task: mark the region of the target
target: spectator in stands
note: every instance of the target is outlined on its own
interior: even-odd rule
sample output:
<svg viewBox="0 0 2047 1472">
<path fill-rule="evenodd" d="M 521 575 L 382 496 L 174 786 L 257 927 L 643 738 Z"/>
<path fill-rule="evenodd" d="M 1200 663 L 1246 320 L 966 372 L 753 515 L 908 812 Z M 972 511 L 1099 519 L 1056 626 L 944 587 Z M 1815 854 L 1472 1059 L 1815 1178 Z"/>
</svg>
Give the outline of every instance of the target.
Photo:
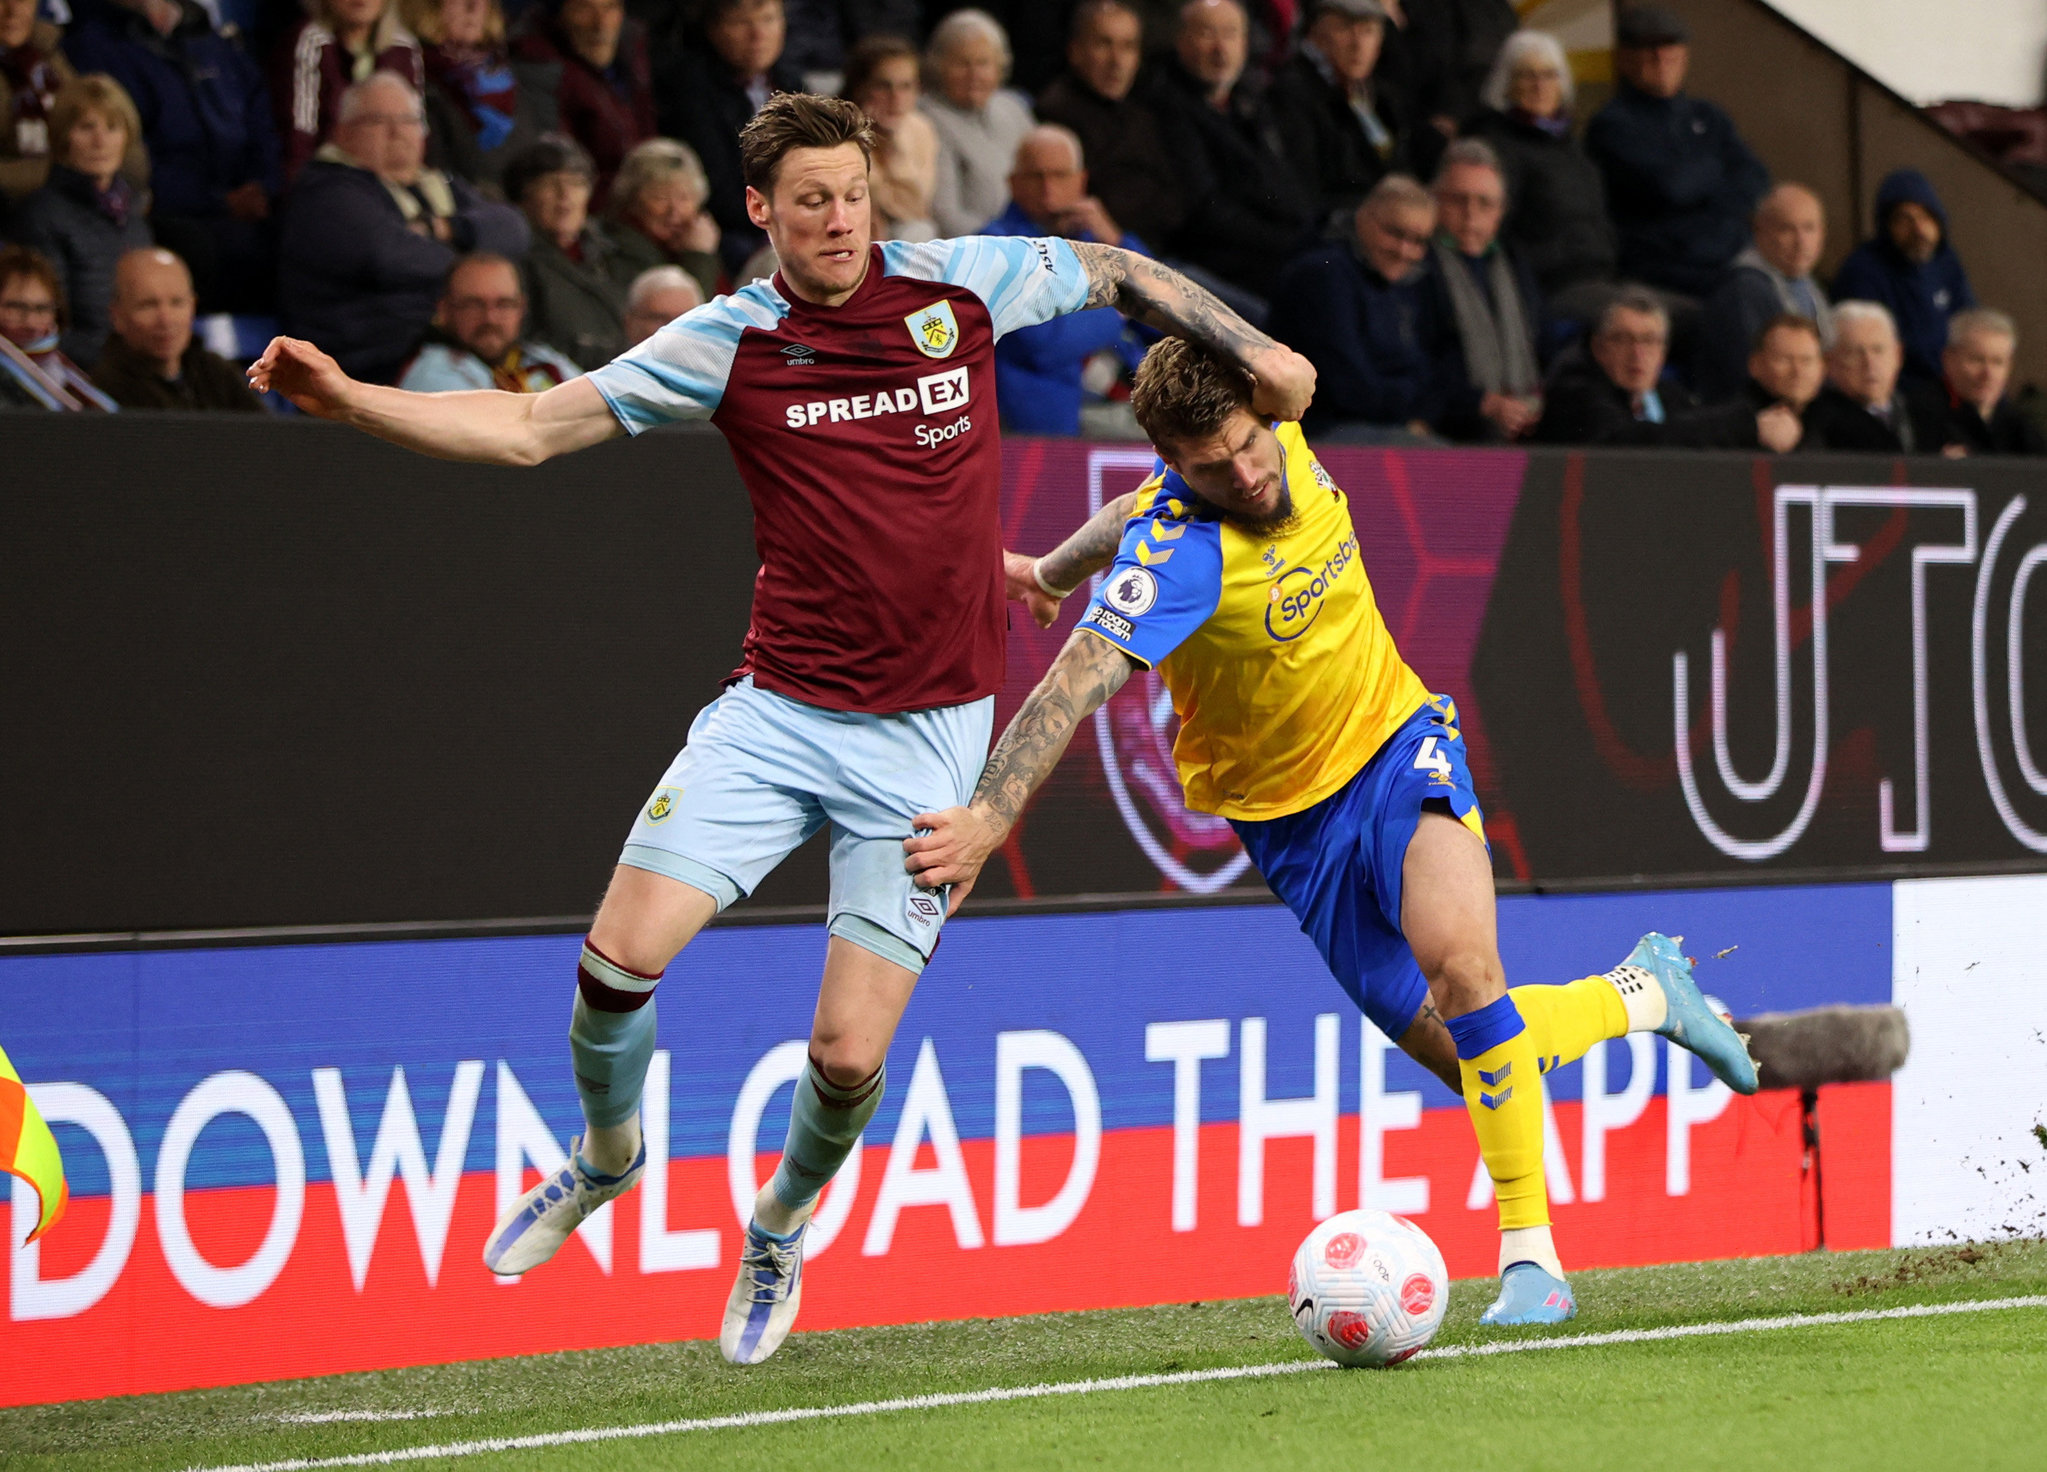
<svg viewBox="0 0 2047 1472">
<path fill-rule="evenodd" d="M 601 226 L 589 217 L 595 167 L 577 143 L 563 135 L 546 135 L 507 167 L 504 186 L 532 226 L 532 240 L 523 265 L 531 336 L 561 352 L 585 370 L 602 365 L 623 350 L 626 284 L 618 280 L 611 263 L 617 249 Z"/>
<path fill-rule="evenodd" d="M 651 139 L 628 152 L 615 179 L 605 233 L 614 247 L 606 267 L 621 287 L 629 287 L 642 273 L 661 265 L 678 265 L 695 278 L 706 298 L 718 292 L 723 274 L 717 252 L 720 236 L 716 222 L 704 207 L 709 187 L 702 164 L 688 145 L 669 139 Z"/>
<path fill-rule="evenodd" d="M 418 93 L 396 74 L 379 72 L 343 92 L 334 139 L 319 150 L 287 197 L 280 243 L 279 307 L 285 330 L 330 352 L 352 377 L 388 383 L 414 351 L 432 318 L 449 272 L 458 256 L 480 249 L 516 257 L 525 253 L 528 231 L 517 210 L 483 200 L 467 182 L 424 167 L 426 121 Z"/>
<path fill-rule="evenodd" d="M 564 67 L 559 61 L 515 65 L 509 47 L 505 17 L 498 0 L 402 0 L 404 20 L 420 41 L 427 86 L 422 97 L 429 123 L 428 165 L 478 184 L 497 184 L 505 164 L 539 135 L 560 126 L 557 99 Z"/>
<path fill-rule="evenodd" d="M 1506 205 L 1503 172 L 1493 149 L 1479 139 L 1460 139 L 1448 145 L 1433 190 L 1440 220 L 1427 281 L 1434 300 L 1431 316 L 1439 334 L 1438 356 L 1453 364 L 1440 428 L 1453 439 L 1511 441 L 1529 433 L 1542 413 L 1542 379 L 1536 351 L 1539 298 L 1533 275 L 1498 239 Z"/>
<path fill-rule="evenodd" d="M 1249 40 L 1248 16 L 1240 0 L 1188 0 L 1181 8 L 1175 55 L 1163 63 L 1158 102 L 1187 184 L 1189 212 L 1173 245 L 1178 261 L 1201 269 L 1261 299 L 1268 298 L 1281 265 L 1304 244 L 1314 225 L 1312 204 L 1284 158 L 1267 96 L 1246 74 Z"/>
<path fill-rule="evenodd" d="M 57 93 L 76 74 L 59 45 L 63 35 L 57 26 L 38 17 L 38 0 L 0 0 L 0 226 L 4 226 L 10 205 L 45 185 L 50 165 L 51 141 L 48 123 Z"/>
<path fill-rule="evenodd" d="M 208 10 L 191 0 L 82 0 L 65 47 L 79 68 L 113 75 L 135 101 L 149 151 L 153 234 L 188 263 L 206 310 L 264 312 L 270 309 L 275 266 L 272 209 L 282 185 L 280 154 L 269 95 L 260 70 L 236 41 L 217 32 Z"/>
<path fill-rule="evenodd" d="M 659 96 L 661 133 L 689 142 L 702 162 L 710 182 L 709 207 L 721 230 L 721 257 L 728 268 L 736 268 L 764 243 L 765 236 L 747 217 L 738 138 L 741 129 L 774 92 L 802 90 L 801 76 L 781 61 L 787 31 L 781 0 L 705 0 L 702 24 L 706 50 L 688 49 L 663 74 Z"/>
<path fill-rule="evenodd" d="M 1552 35 L 1537 31 L 1519 31 L 1506 42 L 1481 94 L 1487 109 L 1471 124 L 1470 133 L 1491 145 L 1501 159 L 1509 203 L 1502 235 L 1512 251 L 1533 270 L 1550 315 L 1574 321 L 1591 321 L 1613 293 L 1618 245 L 1606 208 L 1604 184 L 1599 170 L 1572 135 L 1573 81 L 1563 49 Z"/>
<path fill-rule="evenodd" d="M 997 343 L 997 381 L 1003 424 L 1016 432 L 1068 436 L 1081 433 L 1084 401 L 1102 401 L 1105 388 L 1141 362 L 1142 351 L 1126 333 L 1124 319 L 1112 308 L 1095 308 L 1010 332 Z M 1146 245 L 1109 214 L 1102 200 L 1088 193 L 1090 178 L 1081 141 L 1062 125 L 1042 124 L 1030 130 L 1018 147 L 1010 180 L 1011 203 L 1005 212 L 986 224 L 984 233 L 995 235 L 1049 235 L 1107 244 L 1149 254 Z"/>
<path fill-rule="evenodd" d="M 1021 97 L 1003 87 L 1012 65 L 1008 38 L 1001 25 L 983 10 L 969 9 L 952 12 L 933 29 L 926 52 L 926 71 L 932 86 L 919 103 L 939 137 L 932 215 L 941 237 L 968 235 L 1005 210 L 1010 201 L 1007 181 L 1019 143 L 1033 125 L 1033 114 Z"/>
<path fill-rule="evenodd" d="M 1831 337 L 1832 315 L 1826 294 L 1812 275 L 1825 246 L 1824 211 L 1818 196 L 1801 184 L 1783 183 L 1771 190 L 1756 208 L 1752 244 L 1735 258 L 1726 276 L 1704 304 L 1702 351 L 1694 377 L 1696 388 L 1709 399 L 1724 398 L 1740 389 L 1750 354 L 1764 325 L 1784 312 L 1813 320 L 1823 343 Z"/>
<path fill-rule="evenodd" d="M 1295 259 L 1282 270 L 1275 287 L 1270 328 L 1273 335 L 1310 359 L 1318 373 L 1315 397 L 1304 422 L 1312 435 L 1342 428 L 1349 436 L 1389 444 L 1428 438 L 1445 409 L 1448 384 L 1438 350 L 1445 337 L 1434 317 L 1424 269 L 1437 221 L 1437 207 L 1430 193 L 1409 176 L 1394 174 L 1380 181 L 1355 212 L 1355 242 L 1322 247 Z"/>
<path fill-rule="evenodd" d="M 1123 228 L 1157 249 L 1175 236 L 1188 211 L 1176 149 L 1169 149 L 1159 113 L 1134 90 L 1142 57 L 1140 16 L 1127 0 L 1083 0 L 1072 16 L 1067 69 L 1039 97 L 1036 111 L 1041 121 L 1063 125 L 1078 137 L 1088 159 L 1091 186 Z"/>
<path fill-rule="evenodd" d="M 94 381 L 124 409 L 262 412 L 262 403 L 249 387 L 241 368 L 202 347 L 193 334 L 196 298 L 192 277 L 183 260 L 160 246 L 130 251 L 118 262 L 112 308 L 113 331 L 94 371 Z"/>
<path fill-rule="evenodd" d="M 664 326 L 704 303 L 704 294 L 695 279 L 678 266 L 657 266 L 643 273 L 633 281 L 628 292 L 625 322 L 627 348 L 635 346 Z"/>
<path fill-rule="evenodd" d="M 50 116 L 53 162 L 46 185 L 23 201 L 14 214 L 12 235 L 52 262 L 68 309 L 68 323 L 61 337 L 64 354 L 88 368 L 96 359 L 107 332 L 115 263 L 126 250 L 153 243 L 146 217 L 148 198 L 140 125 L 133 102 L 117 82 L 102 74 L 87 74 L 68 83 L 58 95 Z"/>
<path fill-rule="evenodd" d="M 424 61 L 419 41 L 399 20 L 398 0 L 308 0 L 309 15 L 292 34 L 275 59 L 271 84 L 272 101 L 283 143 L 286 178 L 294 180 L 337 126 L 341 99 L 347 89 L 381 71 L 395 74 L 420 93 L 425 87 Z"/>
<path fill-rule="evenodd" d="M 1908 394 L 1901 390 L 1902 349 L 1894 320 L 1883 305 L 1861 300 L 1842 300 L 1834 308 L 1835 336 L 1828 355 L 1828 382 L 1808 409 L 1808 423 L 1829 448 L 1875 452 L 1938 452 L 1947 441 L 1946 416 L 1936 389 L 1922 384 Z"/>
<path fill-rule="evenodd" d="M 451 272 L 429 336 L 400 376 L 398 387 L 418 392 L 494 389 L 517 393 L 538 393 L 582 374 L 580 368 L 544 344 L 521 339 L 527 305 L 518 266 L 503 256 L 476 252 L 460 260 Z"/>
<path fill-rule="evenodd" d="M 12 350 L 0 356 L 0 374 L 16 391 L 7 396 L 18 403 L 25 399 L 46 408 L 62 410 L 113 410 L 116 406 L 60 348 L 63 303 L 60 283 L 51 262 L 34 251 L 15 245 L 0 250 L 0 335 Z"/>
<path fill-rule="evenodd" d="M 1887 308 L 1904 344 L 1906 377 L 1938 384 L 1951 315 L 1978 305 L 1962 263 L 1949 242 L 1948 216 L 1931 183 L 1917 170 L 1899 168 L 1880 182 L 1875 205 L 1876 236 L 1851 251 L 1834 279 L 1834 299 L 1874 301 Z"/>
<path fill-rule="evenodd" d="M 2016 346 L 2016 325 L 2007 313 L 1974 307 L 1951 318 L 1949 344 L 1943 355 L 1944 379 L 1948 425 L 1947 445 L 1972 454 L 2047 454 L 2047 440 L 2038 424 L 2006 397 Z"/>
<path fill-rule="evenodd" d="M 1740 137 L 1727 113 L 1715 105 L 1682 92 L 1689 61 L 1689 33 L 1680 19 L 1660 6 L 1634 5 L 1620 11 L 1616 24 L 1616 64 L 1621 80 L 1614 96 L 1593 119 L 1586 134 L 1586 150 L 1603 171 L 1606 196 L 1619 235 L 1619 270 L 1623 276 L 1697 299 L 1712 289 L 1729 263 L 1748 242 L 1749 218 L 1769 183 L 1768 173 Z"/>
<path fill-rule="evenodd" d="M 656 108 L 645 28 L 626 14 L 624 0 L 549 0 L 552 10 L 535 16 L 535 24 L 518 38 L 513 52 L 522 63 L 559 65 L 560 77 L 556 95 L 560 131 L 574 138 L 590 156 L 597 171 L 593 199 L 600 205 L 606 200 L 612 180 L 629 149 L 655 135 Z"/>
<path fill-rule="evenodd" d="M 1738 396 L 1757 412 L 1779 403 L 1799 416 L 1801 428 L 1800 449 L 1815 450 L 1832 448 L 1819 424 L 1808 422 L 1808 413 L 1826 378 L 1824 348 L 1817 325 L 1807 316 L 1786 311 L 1767 321 L 1759 331 L 1747 363 L 1747 378 Z"/>
<path fill-rule="evenodd" d="M 847 57 L 843 95 L 860 106 L 875 124 L 877 147 L 870 166 L 870 197 L 873 240 L 925 241 L 937 236 L 932 210 L 938 164 L 938 137 L 930 118 L 920 109 L 919 57 L 913 44 L 897 35 L 873 35 L 859 42 Z"/>
<path fill-rule="evenodd" d="M 1275 121 L 1284 152 L 1311 201 L 1318 230 L 1327 222 L 1335 233 L 1348 234 L 1348 218 L 1379 180 L 1408 166 L 1407 133 L 1396 109 L 1380 95 L 1375 76 L 1385 39 L 1388 12 L 1380 0 L 1309 0 L 1307 26 L 1296 55 L 1275 74 L 1272 95 Z"/>
<path fill-rule="evenodd" d="M 1415 117 L 1426 120 L 1442 139 L 1454 138 L 1488 106 L 1482 95 L 1503 46 L 1520 24 L 1515 4 L 1505 0 L 1406 0 L 1405 49 L 1409 52 Z"/>
<path fill-rule="evenodd" d="M 1746 401 L 1702 409 L 1693 395 L 1666 372 L 1670 335 L 1670 316 L 1660 297 L 1648 290 L 1631 284 L 1618 291 L 1597 320 L 1585 350 L 1575 348 L 1559 360 L 1551 376 L 1537 437 L 1552 443 L 1588 445 L 1655 445 L 1763 449 L 1784 453 L 1798 446 L 1802 433 L 1799 418 L 1788 405 L 1774 402 L 1758 410 Z"/>
<path fill-rule="evenodd" d="M 789 41 L 784 57 L 792 68 L 807 79 L 810 91 L 829 86 L 829 79 L 837 75 L 842 85 L 852 72 L 854 55 L 861 41 L 875 36 L 909 37 L 922 32 L 920 0 L 785 0 Z"/>
</svg>

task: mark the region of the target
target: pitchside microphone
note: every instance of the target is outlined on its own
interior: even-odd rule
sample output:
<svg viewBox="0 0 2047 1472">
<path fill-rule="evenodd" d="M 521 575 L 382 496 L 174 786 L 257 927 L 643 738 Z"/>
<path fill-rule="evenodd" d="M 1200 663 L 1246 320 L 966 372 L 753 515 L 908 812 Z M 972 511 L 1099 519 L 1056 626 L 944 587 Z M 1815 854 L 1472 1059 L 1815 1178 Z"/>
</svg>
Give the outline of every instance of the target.
<svg viewBox="0 0 2047 1472">
<path fill-rule="evenodd" d="M 1736 1030 L 1748 1035 L 1750 1052 L 1757 1065 L 1761 1089 L 1812 1089 L 1826 1084 L 1886 1080 L 1902 1066 L 1909 1054 L 1909 1029 L 1903 1010 L 1891 1005 L 1836 1005 L 1795 1012 L 1763 1014 L 1734 1023 Z"/>
<path fill-rule="evenodd" d="M 1910 1048 L 1909 1026 L 1902 1010 L 1892 1005 L 1836 1005 L 1795 1012 L 1762 1014 L 1733 1024 L 1747 1038 L 1749 1050 L 1756 1063 L 1761 1089 L 1799 1089 L 1802 1125 L 1801 1181 L 1812 1180 L 1816 1231 L 1815 1251 L 1826 1248 L 1823 1181 L 1817 1108 L 1819 1087 L 1829 1084 L 1888 1080 L 1905 1062 Z"/>
</svg>

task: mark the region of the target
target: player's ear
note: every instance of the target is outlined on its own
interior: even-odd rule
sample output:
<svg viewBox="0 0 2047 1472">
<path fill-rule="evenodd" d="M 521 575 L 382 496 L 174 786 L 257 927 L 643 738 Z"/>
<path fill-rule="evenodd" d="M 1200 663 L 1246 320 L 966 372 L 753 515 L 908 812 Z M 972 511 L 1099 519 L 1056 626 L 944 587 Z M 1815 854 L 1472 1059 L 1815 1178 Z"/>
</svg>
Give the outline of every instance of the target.
<svg viewBox="0 0 2047 1472">
<path fill-rule="evenodd" d="M 768 229 L 771 217 L 771 210 L 768 200 L 759 190 L 749 185 L 745 191 L 745 207 L 749 219 L 757 228 Z"/>
</svg>

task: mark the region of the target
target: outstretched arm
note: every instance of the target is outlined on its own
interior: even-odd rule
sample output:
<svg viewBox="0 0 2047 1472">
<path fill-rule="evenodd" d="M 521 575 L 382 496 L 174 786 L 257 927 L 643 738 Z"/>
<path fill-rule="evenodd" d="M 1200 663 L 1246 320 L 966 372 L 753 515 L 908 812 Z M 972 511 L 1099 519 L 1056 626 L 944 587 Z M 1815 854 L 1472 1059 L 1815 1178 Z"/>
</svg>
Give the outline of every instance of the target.
<svg viewBox="0 0 2047 1472">
<path fill-rule="evenodd" d="M 990 755 L 969 806 L 916 816 L 913 836 L 905 841 L 906 866 L 924 889 L 953 885 L 949 913 L 956 910 L 973 886 L 987 857 L 1005 841 L 1030 799 L 1062 757 L 1077 726 L 1121 688 L 1136 665 L 1121 649 L 1083 629 L 1077 629 L 1034 691 L 1019 710 Z"/>
<path fill-rule="evenodd" d="M 278 337 L 249 369 L 249 383 L 259 392 L 275 389 L 308 414 L 347 423 L 406 448 L 441 459 L 516 466 L 533 465 L 557 455 L 592 446 L 624 430 L 592 382 L 576 378 L 534 396 L 489 390 L 427 394 L 362 383 L 349 377 L 331 357 L 306 341 Z"/>
<path fill-rule="evenodd" d="M 1238 362 L 1254 379 L 1253 406 L 1260 414 L 1297 421 L 1309 405 L 1315 389 L 1315 369 L 1309 361 L 1250 325 L 1212 294 L 1177 271 L 1139 254 L 1116 246 L 1070 241 L 1091 283 L 1085 307 L 1109 306 L 1158 331 L 1192 340 Z"/>
<path fill-rule="evenodd" d="M 1134 491 L 1113 498 L 1058 547 L 1034 561 L 1034 579 L 1045 592 L 1061 600 L 1077 589 L 1087 578 L 1109 566 L 1116 557 L 1124 531 L 1137 499 Z"/>
</svg>

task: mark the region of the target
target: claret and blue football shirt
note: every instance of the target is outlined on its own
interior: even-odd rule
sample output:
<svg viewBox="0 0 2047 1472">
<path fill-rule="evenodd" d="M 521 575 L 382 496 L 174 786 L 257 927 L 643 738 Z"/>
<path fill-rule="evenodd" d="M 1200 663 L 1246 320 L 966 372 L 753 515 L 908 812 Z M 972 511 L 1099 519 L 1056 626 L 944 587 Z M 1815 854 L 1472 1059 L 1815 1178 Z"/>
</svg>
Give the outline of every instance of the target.
<svg viewBox="0 0 2047 1472">
<path fill-rule="evenodd" d="M 763 689 L 836 710 L 887 713 L 961 704 L 992 694 L 1004 684 L 1006 630 L 999 497 L 1001 472 L 993 348 L 1003 334 L 1081 308 L 1087 296 L 1087 275 L 1071 245 L 1057 239 L 974 237 L 874 246 L 861 286 L 836 308 L 810 303 L 785 290 L 780 274 L 699 307 L 588 376 L 624 426 L 634 434 L 670 421 L 707 418 L 723 432 L 752 502 L 760 567 L 741 669 Z"/>
<path fill-rule="evenodd" d="M 1224 519 L 1162 465 L 1141 488 L 1116 560 L 1090 603 L 1080 625 L 1161 674 L 1181 722 L 1174 753 L 1188 808 L 1243 820 L 1267 820 L 1303 811 L 1344 786 L 1431 695 L 1401 657 L 1376 606 L 1346 498 L 1314 456 L 1297 424 L 1276 426 L 1296 519 L 1280 535 L 1259 534 Z"/>
</svg>

